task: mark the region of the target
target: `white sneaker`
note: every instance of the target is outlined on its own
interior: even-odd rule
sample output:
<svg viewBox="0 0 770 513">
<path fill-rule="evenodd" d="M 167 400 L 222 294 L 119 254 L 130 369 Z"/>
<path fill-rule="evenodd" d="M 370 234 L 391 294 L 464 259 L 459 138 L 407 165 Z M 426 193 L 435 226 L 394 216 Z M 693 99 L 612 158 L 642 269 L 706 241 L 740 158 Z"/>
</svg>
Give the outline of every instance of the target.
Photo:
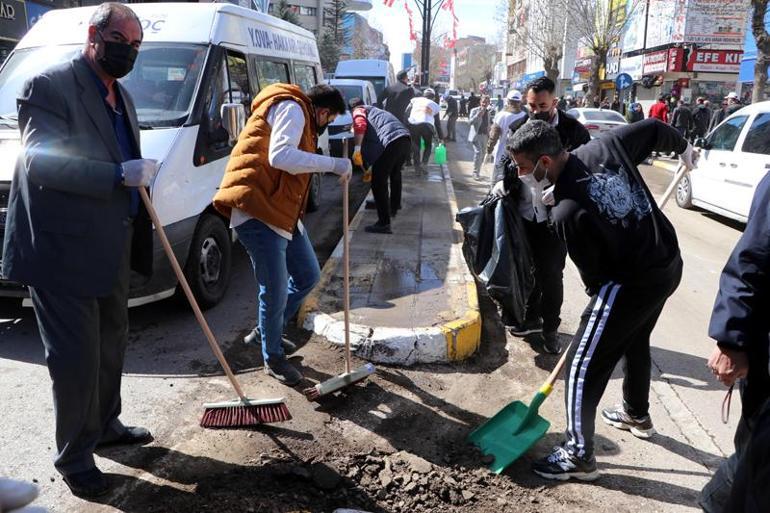
<svg viewBox="0 0 770 513">
<path fill-rule="evenodd" d="M 0 511 L 14 510 L 22 507 L 30 503 L 38 497 L 38 487 L 32 483 L 4 478 L 0 478 Z"/>
</svg>

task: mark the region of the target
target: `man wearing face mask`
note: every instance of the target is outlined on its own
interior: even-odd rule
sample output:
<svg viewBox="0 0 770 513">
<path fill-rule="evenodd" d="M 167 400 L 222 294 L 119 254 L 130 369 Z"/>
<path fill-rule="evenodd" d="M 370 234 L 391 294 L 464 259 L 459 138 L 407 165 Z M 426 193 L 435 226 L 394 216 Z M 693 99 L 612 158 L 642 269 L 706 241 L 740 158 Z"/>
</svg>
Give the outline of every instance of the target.
<svg viewBox="0 0 770 513">
<path fill-rule="evenodd" d="M 289 320 L 296 314 L 304 299 L 317 283 L 320 276 L 320 268 L 308 235 L 301 221 L 305 211 L 312 173 L 331 172 L 340 176 L 340 182 L 349 180 L 352 173 L 351 160 L 324 156 L 316 153 L 318 137 L 335 118 L 347 110 L 343 96 L 338 90 L 327 85 L 316 85 L 305 93 L 299 86 L 278 83 L 264 88 L 254 100 L 251 115 L 232 152 L 219 189 L 213 200 L 214 207 L 231 220 L 230 225 L 237 233 L 239 241 L 249 253 L 258 287 L 258 322 L 251 339 L 260 341 L 266 373 L 287 386 L 296 386 L 302 379 L 302 374 L 287 361 L 286 353 L 297 349 L 292 342 L 283 340 L 283 331 Z"/>
<path fill-rule="evenodd" d="M 149 185 L 157 170 L 157 162 L 141 158 L 138 121 L 132 100 L 117 80 L 130 72 L 143 38 L 141 24 L 131 8 L 122 4 L 108 3 L 100 5 L 89 20 L 86 43 L 80 56 L 42 72 L 25 83 L 18 100 L 18 120 L 23 142 L 22 155 L 16 165 L 9 201 L 2 273 L 6 278 L 28 285 L 53 385 L 57 452 L 54 463 L 75 496 L 94 497 L 108 493 L 110 484 L 95 465 L 93 452 L 100 445 L 144 443 L 153 439 L 146 428 L 125 426 L 121 421 L 121 378 L 128 331 L 127 298 L 131 268 L 148 277 L 152 270 L 152 228 L 136 189 Z"/>
<path fill-rule="evenodd" d="M 594 456 L 594 423 L 599 402 L 615 366 L 623 358 L 623 405 L 604 409 L 600 414 L 606 423 L 643 439 L 651 438 L 655 432 L 649 413 L 649 395 L 651 364 L 650 336 L 667 299 L 676 289 L 681 278 L 682 262 L 674 228 L 657 206 L 637 167 L 655 149 L 665 152 L 676 151 L 687 170 L 694 167 L 692 146 L 673 128 L 654 118 L 622 127 L 571 152 L 565 150 L 555 129 L 546 122 L 536 121 L 527 124 L 515 133 L 509 144 L 509 151 L 521 177 L 532 175 L 535 181 L 548 180 L 553 186 L 543 200 L 550 205 L 554 228 L 580 273 L 590 299 L 567 355 L 565 398 L 567 414 L 566 441 L 547 457 L 532 464 L 534 472 L 549 479 L 566 480 L 573 478 L 589 481 L 599 477 Z"/>
<path fill-rule="evenodd" d="M 532 252 L 535 268 L 535 287 L 528 301 L 524 325 L 511 327 L 511 333 L 520 336 L 542 332 L 543 348 L 547 353 L 558 353 L 561 349 L 558 334 L 561 307 L 563 300 L 563 273 L 566 257 L 566 249 L 550 226 L 548 209 L 542 198 L 551 183 L 546 179 L 536 180 L 533 175 L 521 176 L 507 153 L 496 168 L 496 182 L 491 191 L 494 196 L 503 197 L 511 192 L 518 205 L 518 211 L 524 220 L 525 232 Z M 555 85 L 548 77 L 542 77 L 528 84 L 526 97 L 530 115 L 512 123 L 509 129 L 508 139 L 530 120 L 542 120 L 555 128 L 564 147 L 568 150 L 572 150 L 590 141 L 590 135 L 581 123 L 557 108 L 558 100 L 554 93 Z"/>
</svg>

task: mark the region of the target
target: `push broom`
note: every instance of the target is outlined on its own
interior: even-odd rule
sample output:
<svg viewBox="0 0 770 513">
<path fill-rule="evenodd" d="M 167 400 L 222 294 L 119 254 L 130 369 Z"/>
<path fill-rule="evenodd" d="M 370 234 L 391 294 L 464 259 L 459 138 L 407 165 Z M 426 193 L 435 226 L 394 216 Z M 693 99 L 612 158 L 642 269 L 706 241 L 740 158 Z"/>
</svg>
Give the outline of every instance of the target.
<svg viewBox="0 0 770 513">
<path fill-rule="evenodd" d="M 244 394 L 204 317 L 174 254 L 158 216 L 144 187 L 139 187 L 139 192 L 154 225 L 170 263 L 214 354 L 220 363 L 238 398 L 231 401 L 204 404 L 204 413 L 199 425 L 208 428 L 228 428 L 252 426 L 261 424 L 282 422 L 292 419 L 284 398 L 255 400 L 247 398 Z"/>
<path fill-rule="evenodd" d="M 333 393 L 363 380 L 375 372 L 374 364 L 368 363 L 356 369 L 352 369 L 351 356 L 349 320 L 350 314 L 349 254 L 349 229 L 348 225 L 349 213 L 349 201 L 348 197 L 349 185 L 349 180 L 344 180 L 343 195 L 343 285 L 345 356 L 345 368 L 344 373 L 302 391 L 310 402 L 323 396 Z"/>
</svg>

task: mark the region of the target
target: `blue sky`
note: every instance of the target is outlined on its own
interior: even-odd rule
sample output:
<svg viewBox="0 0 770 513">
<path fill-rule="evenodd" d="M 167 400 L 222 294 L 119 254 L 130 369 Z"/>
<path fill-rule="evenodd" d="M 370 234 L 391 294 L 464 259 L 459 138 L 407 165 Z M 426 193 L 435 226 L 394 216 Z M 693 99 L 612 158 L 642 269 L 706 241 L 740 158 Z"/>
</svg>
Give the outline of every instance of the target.
<svg viewBox="0 0 770 513">
<path fill-rule="evenodd" d="M 372 0 L 373 9 L 363 14 L 373 27 L 383 32 L 385 41 L 389 46 L 392 56 L 391 60 L 395 69 L 399 69 L 401 61 L 401 54 L 405 52 L 411 52 L 414 47 L 413 43 L 409 40 L 408 17 L 404 8 L 404 0 L 396 0 L 392 8 L 385 7 L 382 0 Z M 501 0 L 455 0 L 455 10 L 459 20 L 458 31 L 458 37 L 473 35 L 484 37 L 489 41 L 493 41 L 496 37 L 500 25 L 494 19 L 497 5 L 501 4 Z M 434 29 L 434 33 L 440 33 L 446 31 L 451 31 L 451 20 L 448 12 L 442 10 L 437 19 Z M 421 25 L 421 21 L 413 0 L 407 0 L 414 14 L 415 30 L 419 33 Z"/>
</svg>

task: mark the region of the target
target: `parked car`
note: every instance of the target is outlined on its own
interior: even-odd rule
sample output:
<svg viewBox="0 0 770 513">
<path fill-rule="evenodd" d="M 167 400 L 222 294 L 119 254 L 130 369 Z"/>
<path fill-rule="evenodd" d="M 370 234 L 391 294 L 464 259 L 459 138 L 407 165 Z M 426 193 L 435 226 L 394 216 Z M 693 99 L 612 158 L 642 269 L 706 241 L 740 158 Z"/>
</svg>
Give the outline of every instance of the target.
<svg viewBox="0 0 770 513">
<path fill-rule="evenodd" d="M 582 123 L 589 132 L 592 137 L 595 137 L 602 133 L 622 125 L 626 125 L 628 123 L 621 114 L 613 110 L 592 108 L 574 108 L 567 111 L 567 114 L 573 117 Z"/>
<path fill-rule="evenodd" d="M 349 110 L 343 114 L 338 116 L 328 127 L 329 141 L 331 156 L 342 157 L 343 141 L 348 140 L 348 157 L 352 156 L 353 148 L 352 141 L 353 135 L 351 130 L 352 126 L 352 116 Z M 375 88 L 371 82 L 366 80 L 352 79 L 332 79 L 328 84 L 340 90 L 345 100 L 346 106 L 352 98 L 361 98 L 365 105 L 375 105 L 377 98 Z"/>
<path fill-rule="evenodd" d="M 141 155 L 163 162 L 150 187 L 153 202 L 198 301 L 206 308 L 223 299 L 230 279 L 233 235 L 227 220 L 214 210 L 210 202 L 221 182 L 238 130 L 225 130 L 222 112 L 231 112 L 237 120 L 246 120 L 253 98 L 267 85 L 278 82 L 297 84 L 306 90 L 320 82 L 323 76 L 313 33 L 272 16 L 227 3 L 148 3 L 131 5 L 144 27 L 144 39 L 132 72 L 120 80 L 134 100 L 141 130 Z M 16 117 L 16 98 L 26 80 L 46 68 L 67 61 L 82 51 L 84 30 L 96 7 L 50 10 L 25 34 L 0 69 L 0 241 L 3 235 L 10 182 L 21 145 Z M 162 250 L 156 248 L 153 277 L 148 281 L 135 281 L 129 293 L 129 306 L 136 306 L 175 295 L 178 282 Z M 27 290 L 20 284 L 0 279 L 0 297 L 27 297 Z M 321 175 L 314 175 L 308 200 L 308 210 L 318 206 Z M 328 137 L 320 137 L 318 151 L 328 154 Z"/>
<path fill-rule="evenodd" d="M 676 195 L 677 204 L 683 208 L 697 206 L 726 217 L 746 223 L 754 193 L 759 182 L 770 169 L 770 100 L 744 107 L 727 118 L 704 138 L 700 138 L 695 141 L 695 146 L 700 149 L 700 157 L 694 170 L 684 175 L 677 188 Z"/>
</svg>

